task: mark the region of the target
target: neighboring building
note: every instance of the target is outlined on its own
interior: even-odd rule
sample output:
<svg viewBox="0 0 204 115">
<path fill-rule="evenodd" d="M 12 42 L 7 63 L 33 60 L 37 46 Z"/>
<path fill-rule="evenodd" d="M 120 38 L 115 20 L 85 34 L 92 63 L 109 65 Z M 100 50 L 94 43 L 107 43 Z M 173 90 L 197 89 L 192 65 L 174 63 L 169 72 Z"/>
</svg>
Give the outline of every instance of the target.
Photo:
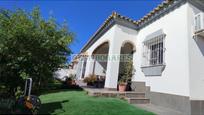
<svg viewBox="0 0 204 115">
<path fill-rule="evenodd" d="M 82 79 L 90 74 L 94 74 L 106 77 L 105 84 L 105 88 L 113 90 L 117 88 L 120 65 L 120 61 L 108 59 L 108 62 L 101 62 L 96 60 L 91 56 L 102 54 L 118 58 L 118 54 L 132 54 L 135 71 L 132 81 L 133 86 L 136 86 L 135 90 L 146 91 L 146 89 L 150 88 L 150 92 L 146 95 L 150 98 L 151 103 L 171 108 L 182 112 L 186 114 L 204 114 L 204 11 L 204 0 L 167 0 L 141 19 L 137 21 L 132 20 L 126 17 L 120 15 L 114 12 L 104 23 L 81 50 L 81 53 L 86 53 L 88 57 L 80 57 L 80 64 L 78 67 L 78 78 Z"/>
<path fill-rule="evenodd" d="M 73 58 L 71 63 L 71 67 L 73 68 L 69 68 L 74 72 L 72 73 L 76 75 L 76 79 L 79 80 L 83 79 L 85 75 L 85 72 L 86 62 L 85 58 L 82 58 L 86 56 L 86 54 L 82 53 L 80 55 L 76 55 L 70 56 Z"/>
<path fill-rule="evenodd" d="M 59 79 L 57 80 L 65 81 L 67 77 L 71 77 L 69 76 L 73 75 L 75 76 L 76 75 L 76 71 L 74 71 L 78 69 L 72 67 L 74 66 L 71 65 L 67 66 L 69 67 L 60 68 L 56 71 L 54 73 L 54 78 Z"/>
</svg>

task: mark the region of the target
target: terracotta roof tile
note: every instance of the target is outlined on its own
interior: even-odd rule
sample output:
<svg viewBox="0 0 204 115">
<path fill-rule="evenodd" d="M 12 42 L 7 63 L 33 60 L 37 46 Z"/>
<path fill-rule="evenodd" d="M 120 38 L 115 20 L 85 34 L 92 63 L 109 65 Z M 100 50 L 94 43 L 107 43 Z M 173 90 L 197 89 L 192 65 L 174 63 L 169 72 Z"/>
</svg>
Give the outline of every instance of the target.
<svg viewBox="0 0 204 115">
<path fill-rule="evenodd" d="M 159 12 L 163 10 L 167 7 L 168 7 L 174 3 L 175 1 L 179 1 L 177 0 L 164 0 L 164 1 L 151 11 L 140 19 L 138 20 L 134 20 L 129 18 L 125 16 L 123 16 L 114 11 L 105 21 L 95 33 L 87 43 L 85 46 L 85 47 L 82 48 L 82 52 L 83 50 L 93 39 L 97 34 L 99 32 L 109 25 L 113 19 L 116 19 L 117 18 L 125 20 L 137 26 L 138 26 L 149 20 L 149 19 L 155 15 Z"/>
<path fill-rule="evenodd" d="M 140 24 L 145 21 L 152 17 L 154 15 L 158 12 L 162 10 L 166 7 L 170 6 L 174 1 L 178 1 L 176 0 L 164 0 L 164 1 L 151 11 L 146 15 L 139 20 L 138 19 L 139 24 Z"/>
</svg>

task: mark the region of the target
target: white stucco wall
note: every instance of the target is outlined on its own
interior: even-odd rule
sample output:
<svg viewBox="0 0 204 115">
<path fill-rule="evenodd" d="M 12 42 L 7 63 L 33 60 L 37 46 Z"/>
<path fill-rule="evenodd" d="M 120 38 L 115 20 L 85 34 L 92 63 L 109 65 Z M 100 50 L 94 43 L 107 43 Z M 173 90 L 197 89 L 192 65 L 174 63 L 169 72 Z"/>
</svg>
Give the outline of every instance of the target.
<svg viewBox="0 0 204 115">
<path fill-rule="evenodd" d="M 95 74 L 101 76 L 105 76 L 105 70 L 101 64 L 97 61 L 95 63 L 95 69 L 94 70 Z"/>
<path fill-rule="evenodd" d="M 76 78 L 79 80 L 80 80 L 82 76 L 81 77 L 82 68 L 83 64 L 81 60 L 79 60 L 79 61 L 75 67 L 76 74 Z"/>
<path fill-rule="evenodd" d="M 104 34 L 89 48 L 86 50 L 86 53 L 90 56 L 87 58 L 87 63 L 86 67 L 85 76 L 86 77 L 90 74 L 92 74 L 93 70 L 93 66 L 94 62 L 92 58 L 91 59 L 90 55 L 92 55 L 93 51 L 99 46 L 105 42 L 109 42 L 110 38 L 113 38 L 115 29 L 115 26 L 112 27 Z"/>
<path fill-rule="evenodd" d="M 186 4 L 185 4 L 169 13 L 156 21 L 153 23 L 140 30 L 138 33 L 136 45 L 137 46 L 136 51 L 134 58 L 135 62 L 134 63 L 136 71 L 133 81 L 145 81 L 147 86 L 151 86 L 151 91 L 164 93 L 180 95 L 185 96 L 189 96 L 189 67 L 188 58 L 189 54 L 188 49 L 188 41 L 187 20 L 187 9 L 188 5 Z M 142 43 L 146 36 L 158 30 L 162 29 L 166 35 L 164 47 L 166 48 L 164 60 L 165 60 L 166 66 L 162 74 L 162 76 L 147 76 L 149 77 L 144 76 L 144 74 L 141 70 L 142 54 L 143 50 L 142 47 Z"/>
<path fill-rule="evenodd" d="M 105 42 L 109 42 L 109 56 L 112 55 L 119 55 L 121 47 L 124 42 L 129 42 L 133 44 L 135 47 L 135 41 L 137 33 L 135 30 L 123 26 L 117 25 L 115 25 L 112 27 L 102 36 L 86 51 L 90 56 L 94 50 L 99 46 Z M 111 60 L 107 65 L 106 77 L 107 79 L 105 85 L 105 87 L 110 88 L 117 88 L 118 75 L 119 67 L 119 60 Z M 93 69 L 93 63 L 94 65 L 93 59 L 89 58 L 87 61 L 87 65 L 86 69 L 85 76 L 87 76 L 92 73 Z M 103 71 L 101 67 L 98 64 L 100 63 L 96 63 L 95 68 L 95 73 L 98 74 L 103 75 L 102 71 Z"/>
<path fill-rule="evenodd" d="M 137 33 L 136 30 L 131 29 L 120 25 L 115 25 L 115 34 L 114 36 L 110 41 L 109 56 L 113 55 L 117 54 L 116 55 L 120 54 L 121 47 L 125 42 L 129 42 L 132 43 L 133 46 L 135 46 L 135 41 Z M 117 88 L 118 79 L 119 65 L 120 58 L 119 56 L 117 61 L 109 61 L 107 66 L 106 79 L 107 80 L 105 84 L 105 87 L 113 88 Z"/>
<path fill-rule="evenodd" d="M 126 41 L 130 42 L 136 46 L 136 52 L 134 53 L 133 60 L 134 66 L 136 70 L 135 74 L 132 80 L 146 82 L 146 85 L 151 87 L 151 91 L 178 95 L 185 96 L 190 96 L 191 99 L 204 99 L 204 91 L 201 90 L 204 89 L 204 39 L 196 39 L 196 40 L 192 38 L 193 34 L 193 19 L 194 15 L 200 11 L 188 3 L 187 3 L 165 15 L 154 22 L 143 28 L 137 32 L 131 29 L 117 24 L 112 27 L 91 46 L 86 52 L 91 55 L 94 50 L 99 46 L 105 42 L 109 41 L 109 54 L 120 54 L 120 49 L 122 44 Z M 166 34 L 164 46 L 166 47 L 164 59 L 166 66 L 161 76 L 145 76 L 141 69 L 142 62 L 143 44 L 144 39 L 149 35 L 161 29 Z M 105 87 L 112 88 L 116 88 L 117 80 L 118 78 L 119 62 L 111 62 L 107 64 L 106 79 L 107 77 Z M 85 75 L 86 76 L 93 72 L 93 60 L 88 57 Z M 95 70 L 99 73 L 103 72 L 98 66 Z"/>
<path fill-rule="evenodd" d="M 189 68 L 190 76 L 190 98 L 193 100 L 204 100 L 204 90 L 203 92 L 204 86 L 204 38 L 193 38 L 194 28 L 194 15 L 200 12 L 202 12 L 190 4 L 188 4 L 188 27 L 189 33 L 188 31 L 189 39 L 188 37 L 189 53 L 189 64 L 190 70 Z"/>
</svg>

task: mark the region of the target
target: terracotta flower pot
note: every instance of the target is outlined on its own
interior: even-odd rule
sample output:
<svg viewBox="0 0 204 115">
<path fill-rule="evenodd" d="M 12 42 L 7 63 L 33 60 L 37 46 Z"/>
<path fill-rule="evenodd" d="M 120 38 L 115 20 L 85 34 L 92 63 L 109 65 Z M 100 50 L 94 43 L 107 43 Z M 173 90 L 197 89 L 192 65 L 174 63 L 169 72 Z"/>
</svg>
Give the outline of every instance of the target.
<svg viewBox="0 0 204 115">
<path fill-rule="evenodd" d="M 119 84 L 119 92 L 125 92 L 126 90 L 126 84 Z"/>
</svg>

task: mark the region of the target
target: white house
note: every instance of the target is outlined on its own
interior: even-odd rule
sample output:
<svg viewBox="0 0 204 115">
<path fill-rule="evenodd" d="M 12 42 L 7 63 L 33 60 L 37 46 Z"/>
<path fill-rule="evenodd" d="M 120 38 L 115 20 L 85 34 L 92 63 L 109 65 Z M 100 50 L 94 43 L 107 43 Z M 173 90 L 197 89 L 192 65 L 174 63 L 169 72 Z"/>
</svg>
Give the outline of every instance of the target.
<svg viewBox="0 0 204 115">
<path fill-rule="evenodd" d="M 133 20 L 113 12 L 96 32 L 82 49 L 80 53 L 82 54 L 86 53 L 86 56 L 81 56 L 77 73 L 79 79 L 82 79 L 90 74 L 94 74 L 102 76 L 105 76 L 105 88 L 112 90 L 116 90 L 118 82 L 118 77 L 119 75 L 121 54 L 133 54 L 133 60 L 135 71 L 134 75 L 132 78 L 132 85 L 136 87 L 135 90 L 146 90 L 148 98 L 150 98 L 151 103 L 171 108 L 186 114 L 204 114 L 204 11 L 204 0 L 166 0 L 159 5 L 159 6 L 139 20 Z M 108 55 L 106 62 L 96 60 L 91 56 L 96 55 Z M 147 91 L 148 87 L 151 91 Z"/>
<path fill-rule="evenodd" d="M 53 77 L 59 80 L 64 81 L 65 81 L 67 77 L 74 76 L 75 76 L 77 72 L 76 73 L 77 68 L 75 68 L 71 65 L 67 66 L 69 67 L 58 68 L 58 70 L 53 73 Z"/>
</svg>

